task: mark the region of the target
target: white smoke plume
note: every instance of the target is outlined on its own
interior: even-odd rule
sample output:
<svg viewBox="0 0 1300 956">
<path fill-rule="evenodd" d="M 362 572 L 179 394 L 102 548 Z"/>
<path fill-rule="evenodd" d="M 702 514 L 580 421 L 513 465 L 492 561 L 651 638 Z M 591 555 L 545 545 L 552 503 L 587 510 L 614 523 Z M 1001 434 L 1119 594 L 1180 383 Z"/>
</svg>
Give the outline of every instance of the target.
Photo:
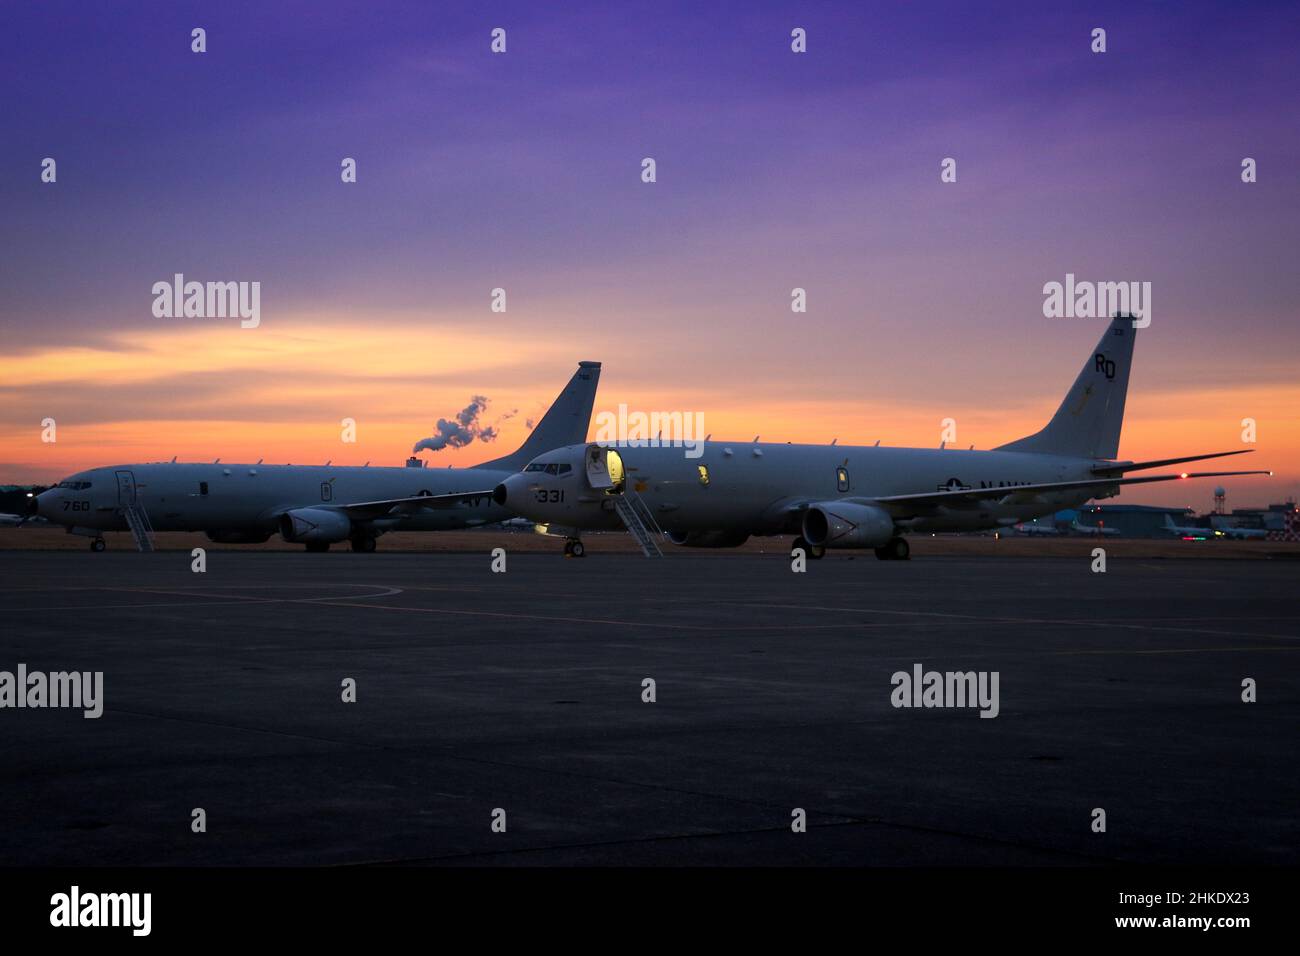
<svg viewBox="0 0 1300 956">
<path fill-rule="evenodd" d="M 451 420 L 439 418 L 435 426 L 437 434 L 422 439 L 413 446 L 413 454 L 423 450 L 438 451 L 446 447 L 457 448 L 463 447 L 475 441 L 490 443 L 498 437 L 500 425 L 515 415 L 518 410 L 512 410 L 491 424 L 481 424 L 479 420 L 490 402 L 486 396 L 474 395 L 467 406 Z"/>
</svg>

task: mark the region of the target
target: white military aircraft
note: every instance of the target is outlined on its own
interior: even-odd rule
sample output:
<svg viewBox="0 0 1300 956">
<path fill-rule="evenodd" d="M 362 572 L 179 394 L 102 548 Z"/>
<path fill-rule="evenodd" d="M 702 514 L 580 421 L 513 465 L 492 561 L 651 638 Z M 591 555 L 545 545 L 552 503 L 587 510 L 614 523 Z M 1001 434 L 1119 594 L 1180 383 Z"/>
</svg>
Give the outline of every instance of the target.
<svg viewBox="0 0 1300 956">
<path fill-rule="evenodd" d="M 1268 530 L 1261 528 L 1248 528 L 1230 525 L 1220 516 L 1211 516 L 1209 527 L 1198 526 L 1176 525 L 1170 515 L 1166 515 L 1163 530 L 1184 540 L 1263 540 L 1267 538 Z"/>
<path fill-rule="evenodd" d="M 542 451 L 586 439 L 601 367 L 599 362 L 579 362 L 578 370 L 521 447 L 513 453 L 466 469 L 445 468 L 176 463 L 130 464 L 97 468 L 75 474 L 32 500 L 29 513 L 67 527 L 67 531 L 92 537 L 91 550 L 104 550 L 103 532 L 131 530 L 141 551 L 152 549 L 152 531 L 204 531 L 212 541 L 224 543 L 263 543 L 277 530 L 286 541 L 304 544 L 309 551 L 325 551 L 335 542 L 350 540 L 353 551 L 373 552 L 379 535 L 391 530 L 444 530 L 479 526 L 517 517 L 515 510 L 492 502 L 491 487 L 512 475 Z M 479 495 L 461 495 L 454 507 L 426 508 L 428 500 L 476 488 L 488 488 Z"/>
<path fill-rule="evenodd" d="M 654 443 L 580 444 L 547 452 L 493 490 L 496 503 L 568 536 L 566 554 L 581 555 L 580 530 L 628 528 L 648 555 L 659 554 L 655 532 L 660 529 L 678 546 L 736 547 L 752 535 L 798 534 L 795 546 L 817 559 L 829 548 L 873 548 L 880 559 L 907 559 L 910 549 L 904 533 L 970 531 L 1006 527 L 1117 494 L 1121 485 L 1236 474 L 1268 474 L 1260 471 L 1126 477 L 1131 472 L 1245 452 L 1235 451 L 1140 462 L 1116 461 L 1135 335 L 1131 317 L 1115 316 L 1050 422 L 1036 433 L 990 451 L 779 444 L 705 441 L 701 457 L 687 457 L 681 448 Z"/>
<path fill-rule="evenodd" d="M 1101 525 L 1090 525 L 1081 523 L 1077 518 L 1071 521 L 1070 526 L 1071 533 L 1082 536 L 1100 537 L 1105 536 L 1117 536 L 1121 533 L 1118 529 Z"/>
</svg>

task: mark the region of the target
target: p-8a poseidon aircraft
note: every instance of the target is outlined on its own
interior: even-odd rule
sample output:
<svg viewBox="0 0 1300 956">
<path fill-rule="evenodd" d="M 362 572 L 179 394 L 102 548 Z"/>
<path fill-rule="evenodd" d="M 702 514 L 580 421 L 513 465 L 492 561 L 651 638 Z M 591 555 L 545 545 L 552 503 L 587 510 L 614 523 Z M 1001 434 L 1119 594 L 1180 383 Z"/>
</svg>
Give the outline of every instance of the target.
<svg viewBox="0 0 1300 956">
<path fill-rule="evenodd" d="M 819 559 L 828 548 L 873 548 L 880 559 L 908 559 L 907 532 L 976 531 L 1010 526 L 1117 494 L 1123 485 L 1225 475 L 1268 474 L 1260 471 L 1128 476 L 1131 472 L 1242 453 L 1235 451 L 1139 462 L 1116 461 L 1135 337 L 1131 317 L 1116 317 L 1110 324 L 1050 422 L 1038 432 L 989 451 L 751 443 L 705 441 L 700 457 L 687 457 L 682 447 L 582 444 L 546 452 L 493 490 L 496 503 L 567 536 L 566 554 L 581 555 L 580 530 L 628 528 L 648 555 L 659 554 L 655 531 L 662 531 L 673 543 L 690 547 L 735 547 L 752 535 L 797 534 L 796 547 Z"/>
<path fill-rule="evenodd" d="M 513 453 L 470 468 L 445 468 L 165 463 L 115 465 L 77 473 L 32 500 L 30 513 L 92 538 L 92 550 L 104 550 L 103 532 L 131 530 L 141 551 L 151 549 L 152 531 L 201 531 L 219 543 L 263 543 L 278 531 L 286 541 L 304 544 L 308 551 L 325 551 L 333 543 L 350 540 L 353 551 L 373 552 L 379 535 L 392 530 L 434 531 L 472 527 L 517 517 L 516 511 L 493 502 L 490 489 L 544 450 L 585 440 L 601 371 L 599 362 L 581 362 L 575 374 L 521 447 Z M 450 507 L 427 508 L 436 497 L 486 487 L 481 495 L 463 495 Z"/>
</svg>

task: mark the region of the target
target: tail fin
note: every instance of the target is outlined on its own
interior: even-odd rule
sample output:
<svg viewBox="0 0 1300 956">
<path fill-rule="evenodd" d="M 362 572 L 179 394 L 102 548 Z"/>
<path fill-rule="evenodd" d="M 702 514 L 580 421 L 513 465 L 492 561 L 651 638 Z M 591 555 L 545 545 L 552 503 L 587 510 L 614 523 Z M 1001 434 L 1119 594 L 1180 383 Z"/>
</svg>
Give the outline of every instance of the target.
<svg viewBox="0 0 1300 956">
<path fill-rule="evenodd" d="M 601 368 L 600 362 L 582 361 L 573 376 L 520 448 L 511 454 L 474 466 L 479 469 L 520 470 L 531 460 L 544 452 L 585 441 L 587 435 Z"/>
<path fill-rule="evenodd" d="M 1014 451 L 1100 459 L 1117 458 L 1135 336 L 1133 317 L 1116 315 L 1087 360 L 1072 387 L 1048 424 L 1036 433 L 1001 446 L 997 450 Z"/>
</svg>

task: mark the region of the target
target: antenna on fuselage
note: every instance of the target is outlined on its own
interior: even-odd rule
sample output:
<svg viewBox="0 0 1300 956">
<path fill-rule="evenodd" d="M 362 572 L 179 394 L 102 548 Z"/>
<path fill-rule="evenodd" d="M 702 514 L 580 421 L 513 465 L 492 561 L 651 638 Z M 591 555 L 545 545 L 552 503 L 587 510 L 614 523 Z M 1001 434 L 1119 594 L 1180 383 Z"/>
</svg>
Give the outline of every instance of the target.
<svg viewBox="0 0 1300 956">
<path fill-rule="evenodd" d="M 263 458 L 259 458 L 257 462 L 256 461 L 257 466 L 262 464 L 264 460 Z"/>
<path fill-rule="evenodd" d="M 327 460 L 327 461 L 323 467 L 328 467 L 332 464 L 332 460 Z"/>
<path fill-rule="evenodd" d="M 218 458 L 214 460 L 214 464 L 218 464 L 220 462 L 220 458 Z"/>
<path fill-rule="evenodd" d="M 832 446 L 836 445 L 838 441 L 838 437 L 834 438 L 830 444 Z"/>
<path fill-rule="evenodd" d="M 939 447 L 940 450 L 943 450 L 946 446 L 946 440 L 942 441 Z"/>
<path fill-rule="evenodd" d="M 879 447 L 880 445 L 880 441 L 881 440 L 877 439 L 873 447 Z"/>
<path fill-rule="evenodd" d="M 757 443 L 759 440 L 760 435 L 756 435 L 754 438 L 752 443 Z"/>
<path fill-rule="evenodd" d="M 175 463 L 177 462 L 177 456 L 174 455 L 173 458 L 170 463 L 174 464 Z"/>
</svg>

